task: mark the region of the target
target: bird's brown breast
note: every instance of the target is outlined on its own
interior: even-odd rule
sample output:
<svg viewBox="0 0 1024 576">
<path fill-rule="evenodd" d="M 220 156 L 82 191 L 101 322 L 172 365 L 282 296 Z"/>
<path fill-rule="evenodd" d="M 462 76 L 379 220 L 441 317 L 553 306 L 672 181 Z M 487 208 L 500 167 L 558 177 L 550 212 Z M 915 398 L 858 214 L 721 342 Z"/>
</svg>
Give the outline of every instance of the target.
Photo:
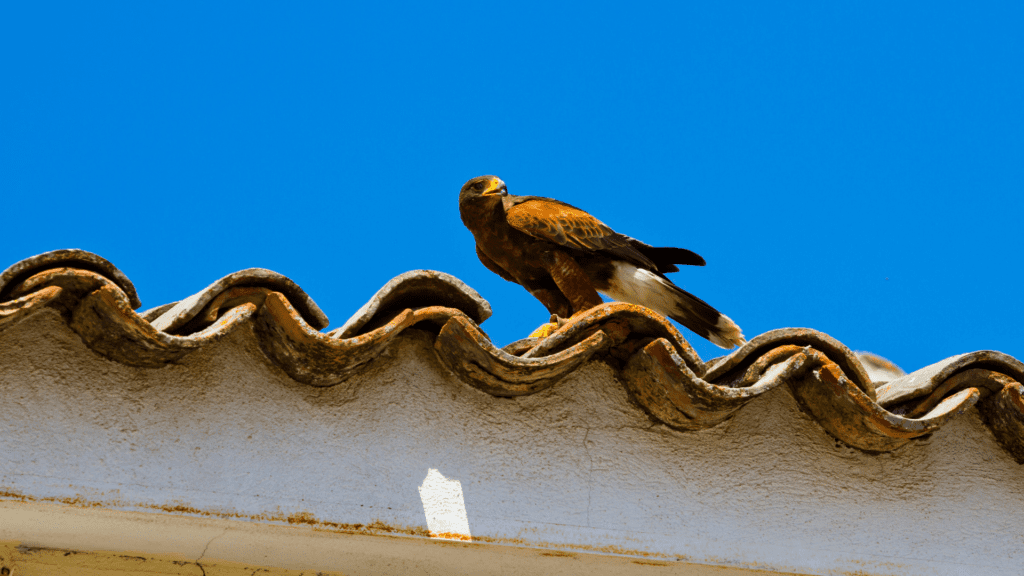
<svg viewBox="0 0 1024 576">
<path fill-rule="evenodd" d="M 518 283 L 526 286 L 547 280 L 549 276 L 543 264 L 543 253 L 556 247 L 549 242 L 534 238 L 515 229 L 508 224 L 500 198 L 478 198 L 473 201 L 460 203 L 460 211 L 463 222 L 473 235 L 481 252 L 487 256 L 516 279 Z"/>
</svg>

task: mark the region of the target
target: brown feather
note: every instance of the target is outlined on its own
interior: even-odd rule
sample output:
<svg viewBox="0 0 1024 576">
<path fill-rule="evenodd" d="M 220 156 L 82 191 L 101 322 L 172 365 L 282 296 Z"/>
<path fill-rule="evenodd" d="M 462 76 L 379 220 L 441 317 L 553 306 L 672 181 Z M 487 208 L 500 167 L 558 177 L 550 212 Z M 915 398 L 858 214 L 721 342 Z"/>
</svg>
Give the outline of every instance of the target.
<svg viewBox="0 0 1024 576">
<path fill-rule="evenodd" d="M 656 264 L 634 247 L 629 237 L 617 233 L 598 219 L 584 211 L 565 203 L 548 198 L 507 196 L 504 200 L 506 220 L 512 227 L 531 236 L 567 247 L 590 252 L 597 251 L 605 251 L 613 255 L 641 266 L 657 269 Z"/>
</svg>

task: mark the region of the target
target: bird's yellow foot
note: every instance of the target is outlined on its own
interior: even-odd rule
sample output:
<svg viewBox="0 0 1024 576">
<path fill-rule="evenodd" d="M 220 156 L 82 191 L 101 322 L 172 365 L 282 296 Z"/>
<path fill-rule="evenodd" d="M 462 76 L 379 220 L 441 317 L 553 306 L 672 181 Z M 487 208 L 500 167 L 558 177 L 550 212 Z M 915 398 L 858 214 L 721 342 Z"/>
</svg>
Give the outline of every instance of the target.
<svg viewBox="0 0 1024 576">
<path fill-rule="evenodd" d="M 554 323 L 548 323 L 543 325 L 542 325 L 532 332 L 528 337 L 535 338 L 545 338 L 549 336 L 553 333 L 558 329 L 558 325 Z"/>
<path fill-rule="evenodd" d="M 531 333 L 528 337 L 545 338 L 549 336 L 560 328 L 565 324 L 566 320 L 555 315 L 552 315 L 549 323 L 542 325 Z"/>
</svg>

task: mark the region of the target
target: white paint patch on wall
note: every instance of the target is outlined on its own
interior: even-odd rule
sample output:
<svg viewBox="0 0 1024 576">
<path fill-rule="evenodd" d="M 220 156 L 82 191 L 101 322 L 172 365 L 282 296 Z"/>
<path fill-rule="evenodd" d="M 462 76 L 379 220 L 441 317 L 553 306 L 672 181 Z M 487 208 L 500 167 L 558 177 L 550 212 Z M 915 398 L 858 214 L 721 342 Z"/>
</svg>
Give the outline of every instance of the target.
<svg viewBox="0 0 1024 576">
<path fill-rule="evenodd" d="M 459 480 L 448 479 L 436 469 L 431 468 L 419 488 L 420 496 L 431 536 L 454 539 L 471 539 L 467 512 L 461 484 Z"/>
</svg>

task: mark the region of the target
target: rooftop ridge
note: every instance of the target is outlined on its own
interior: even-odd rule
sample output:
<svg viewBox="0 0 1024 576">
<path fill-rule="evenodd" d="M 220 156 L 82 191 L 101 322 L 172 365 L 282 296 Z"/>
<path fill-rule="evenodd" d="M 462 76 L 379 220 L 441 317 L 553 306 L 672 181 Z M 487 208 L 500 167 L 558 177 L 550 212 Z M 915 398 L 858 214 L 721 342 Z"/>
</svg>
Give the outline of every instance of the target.
<svg viewBox="0 0 1024 576">
<path fill-rule="evenodd" d="M 548 388 L 593 358 L 601 357 L 614 367 L 633 400 L 658 422 L 679 430 L 699 430 L 720 424 L 748 402 L 779 386 L 787 385 L 800 404 L 829 434 L 853 447 L 872 452 L 889 452 L 930 433 L 975 405 L 998 441 L 1019 463 L 1024 463 L 1024 362 L 996 351 L 979 351 L 952 357 L 905 375 L 892 365 L 890 382 L 873 382 L 859 355 L 826 334 L 808 328 L 784 328 L 761 334 L 726 356 L 704 363 L 671 322 L 645 307 L 621 303 L 606 303 L 575 317 L 547 338 L 523 340 L 498 349 L 478 325 L 490 315 L 490 306 L 479 294 L 453 276 L 433 271 L 410 271 L 391 280 L 341 328 L 324 334 L 327 318 L 311 298 L 288 278 L 268 270 L 250 269 L 228 275 L 191 297 L 138 314 L 138 298 L 129 280 L 108 261 L 80 249 L 50 252 L 18 262 L 0 276 L 0 332 L 43 310 L 56 310 L 88 347 L 102 356 L 130 366 L 153 368 L 172 362 L 246 324 L 251 326 L 264 355 L 297 381 L 317 387 L 337 385 L 362 370 L 408 328 L 416 326 L 433 332 L 435 356 L 463 382 L 494 396 L 524 396 Z M 874 369 L 886 361 L 873 356 L 865 359 Z"/>
</svg>

